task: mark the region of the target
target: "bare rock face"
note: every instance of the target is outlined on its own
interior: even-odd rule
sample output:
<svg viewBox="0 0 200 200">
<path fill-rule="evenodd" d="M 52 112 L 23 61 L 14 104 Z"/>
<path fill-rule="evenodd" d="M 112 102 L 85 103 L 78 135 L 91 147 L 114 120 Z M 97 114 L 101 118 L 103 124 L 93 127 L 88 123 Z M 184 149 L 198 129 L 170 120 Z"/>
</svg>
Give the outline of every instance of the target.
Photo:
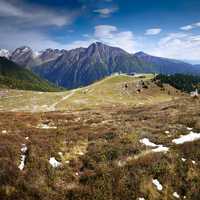
<svg viewBox="0 0 200 200">
<path fill-rule="evenodd" d="M 31 48 L 26 46 L 22 46 L 22 47 L 16 49 L 11 55 L 10 59 L 14 62 L 24 67 L 29 68 L 34 65 L 36 64 L 34 57 L 34 53 Z"/>
<path fill-rule="evenodd" d="M 41 65 L 42 63 L 47 62 L 58 57 L 63 54 L 64 50 L 52 49 L 45 49 L 47 50 L 37 52 L 32 50 L 31 48 L 26 46 L 22 46 L 22 47 L 16 49 L 11 55 L 10 59 L 14 62 L 26 68 L 32 69 L 31 68 L 37 65 Z"/>
</svg>

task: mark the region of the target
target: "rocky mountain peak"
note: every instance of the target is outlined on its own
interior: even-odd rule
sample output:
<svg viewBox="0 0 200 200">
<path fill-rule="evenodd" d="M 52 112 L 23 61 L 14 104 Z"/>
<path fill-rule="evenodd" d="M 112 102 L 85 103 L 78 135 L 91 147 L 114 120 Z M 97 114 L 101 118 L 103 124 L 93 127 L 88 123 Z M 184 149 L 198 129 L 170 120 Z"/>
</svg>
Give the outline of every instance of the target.
<svg viewBox="0 0 200 200">
<path fill-rule="evenodd" d="M 136 53 L 133 55 L 140 58 L 150 56 L 142 51 L 140 51 Z"/>
</svg>

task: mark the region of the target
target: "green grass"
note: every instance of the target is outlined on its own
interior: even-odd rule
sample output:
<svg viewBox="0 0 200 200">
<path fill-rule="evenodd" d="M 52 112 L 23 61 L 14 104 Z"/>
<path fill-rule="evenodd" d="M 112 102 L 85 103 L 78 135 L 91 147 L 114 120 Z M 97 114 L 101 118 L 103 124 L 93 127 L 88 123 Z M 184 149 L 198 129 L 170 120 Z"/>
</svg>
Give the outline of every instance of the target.
<svg viewBox="0 0 200 200">
<path fill-rule="evenodd" d="M 7 58 L 0 57 L 0 86 L 5 87 L 12 89 L 30 90 L 41 91 L 61 91 L 61 88 L 56 87 L 54 84 L 50 83 L 47 81 L 40 78 L 29 70 L 23 68 L 15 63 L 11 61 L 6 59 Z"/>
<path fill-rule="evenodd" d="M 104 79 L 89 86 L 69 91 L 63 92 L 37 92 L 29 91 L 9 90 L 5 97 L 0 97 L 0 108 L 4 108 L 6 110 L 10 110 L 33 111 L 37 112 L 41 111 L 68 110 L 95 109 L 103 107 L 133 106 L 138 106 L 155 104 L 161 102 L 168 101 L 178 97 L 178 96 L 173 88 L 167 87 L 165 91 L 161 91 L 159 87 L 151 81 L 154 76 L 152 74 L 148 74 L 143 78 L 137 78 L 132 76 L 122 75 L 115 75 Z M 142 89 L 142 93 L 137 93 L 136 89 L 138 84 L 142 81 L 148 85 L 148 89 Z M 128 88 L 125 88 L 125 85 L 128 85 Z M 167 92 L 170 91 L 170 94 Z"/>
</svg>

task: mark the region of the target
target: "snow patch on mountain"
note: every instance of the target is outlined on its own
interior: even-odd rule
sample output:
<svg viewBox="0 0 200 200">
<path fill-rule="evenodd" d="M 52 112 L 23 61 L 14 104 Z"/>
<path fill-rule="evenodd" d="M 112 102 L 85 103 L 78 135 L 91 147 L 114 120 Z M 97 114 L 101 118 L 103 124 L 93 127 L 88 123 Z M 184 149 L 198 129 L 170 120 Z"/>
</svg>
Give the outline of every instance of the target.
<svg viewBox="0 0 200 200">
<path fill-rule="evenodd" d="M 10 52 L 6 49 L 0 49 L 0 57 L 4 57 L 9 58 L 10 56 Z"/>
</svg>

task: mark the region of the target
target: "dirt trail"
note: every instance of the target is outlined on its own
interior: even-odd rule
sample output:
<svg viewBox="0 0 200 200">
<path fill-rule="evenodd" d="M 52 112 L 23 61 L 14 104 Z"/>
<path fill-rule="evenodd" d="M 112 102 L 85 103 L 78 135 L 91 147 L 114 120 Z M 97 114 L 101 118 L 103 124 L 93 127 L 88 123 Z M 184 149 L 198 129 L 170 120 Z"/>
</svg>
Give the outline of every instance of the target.
<svg viewBox="0 0 200 200">
<path fill-rule="evenodd" d="M 56 106 L 60 103 L 68 99 L 74 95 L 76 95 L 74 94 L 82 89 L 83 88 L 79 88 L 77 89 L 71 90 L 71 92 L 65 96 L 63 97 L 58 101 L 53 104 L 48 108 L 46 109 L 49 111 L 55 111 L 56 110 Z"/>
<path fill-rule="evenodd" d="M 56 106 L 63 101 L 66 100 L 75 94 L 75 91 L 72 91 L 71 93 L 63 97 L 58 101 L 53 104 L 48 108 L 47 107 L 48 112 L 50 110 L 51 111 L 55 111 L 56 110 Z"/>
</svg>

